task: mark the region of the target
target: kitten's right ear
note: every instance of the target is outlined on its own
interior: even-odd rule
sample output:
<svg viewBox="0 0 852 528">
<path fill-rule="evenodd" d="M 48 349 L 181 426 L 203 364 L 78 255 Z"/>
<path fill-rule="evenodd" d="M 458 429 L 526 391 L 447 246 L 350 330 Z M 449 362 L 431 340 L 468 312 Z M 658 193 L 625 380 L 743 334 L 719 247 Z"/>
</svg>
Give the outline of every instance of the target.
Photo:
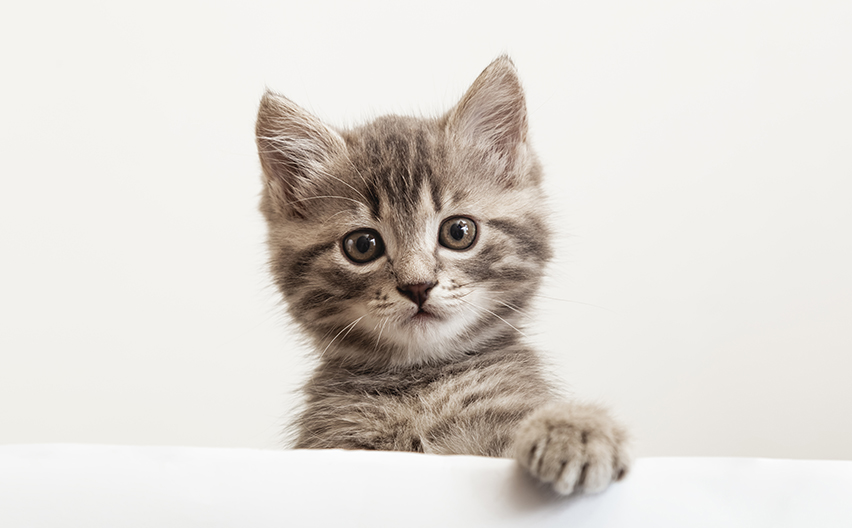
<svg viewBox="0 0 852 528">
<path fill-rule="evenodd" d="M 289 216 L 304 217 L 307 205 L 304 200 L 311 197 L 311 191 L 329 172 L 336 161 L 347 155 L 345 143 L 339 134 L 325 125 L 317 118 L 285 97 L 267 90 L 261 101 L 256 126 L 256 139 L 268 196 L 275 207 Z"/>
</svg>

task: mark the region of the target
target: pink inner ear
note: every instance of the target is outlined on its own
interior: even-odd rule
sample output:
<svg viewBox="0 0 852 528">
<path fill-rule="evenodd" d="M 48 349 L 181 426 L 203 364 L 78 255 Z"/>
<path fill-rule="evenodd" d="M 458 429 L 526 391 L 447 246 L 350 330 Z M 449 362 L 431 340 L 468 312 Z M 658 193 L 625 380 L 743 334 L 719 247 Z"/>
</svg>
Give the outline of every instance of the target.
<svg viewBox="0 0 852 528">
<path fill-rule="evenodd" d="M 487 142 L 504 155 L 513 155 L 517 146 L 526 141 L 527 124 L 526 109 L 523 91 L 513 65 L 508 58 L 500 57 L 481 73 L 457 106 L 451 113 L 450 126 L 455 127 L 460 136 L 468 138 L 472 143 Z"/>
</svg>

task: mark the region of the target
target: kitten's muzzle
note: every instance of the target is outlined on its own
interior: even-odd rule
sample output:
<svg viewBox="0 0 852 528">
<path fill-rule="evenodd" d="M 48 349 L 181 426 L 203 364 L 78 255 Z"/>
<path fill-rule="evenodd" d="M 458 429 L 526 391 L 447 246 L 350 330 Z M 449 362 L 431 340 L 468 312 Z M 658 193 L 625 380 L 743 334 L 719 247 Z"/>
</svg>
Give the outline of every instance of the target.
<svg viewBox="0 0 852 528">
<path fill-rule="evenodd" d="M 436 283 L 434 281 L 414 284 L 404 285 L 397 288 L 402 295 L 408 298 L 418 306 L 418 308 L 421 308 L 427 299 L 429 293 Z"/>
</svg>

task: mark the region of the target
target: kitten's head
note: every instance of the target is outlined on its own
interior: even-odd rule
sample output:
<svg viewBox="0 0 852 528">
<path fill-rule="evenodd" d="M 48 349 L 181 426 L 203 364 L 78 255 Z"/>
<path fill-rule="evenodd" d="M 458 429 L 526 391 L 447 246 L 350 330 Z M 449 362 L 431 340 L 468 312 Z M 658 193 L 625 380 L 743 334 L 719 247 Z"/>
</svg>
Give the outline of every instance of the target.
<svg viewBox="0 0 852 528">
<path fill-rule="evenodd" d="M 260 207 L 268 222 L 272 272 L 293 317 L 316 343 L 324 357 L 367 366 L 399 366 L 449 359 L 518 336 L 524 312 L 539 284 L 550 250 L 540 179 L 540 167 L 527 141 L 527 118 L 523 92 L 511 60 L 501 56 L 485 69 L 454 109 L 439 119 L 386 116 L 353 130 L 334 130 L 284 97 L 268 92 L 261 102 L 257 124 L 257 142 L 266 183 Z"/>
</svg>

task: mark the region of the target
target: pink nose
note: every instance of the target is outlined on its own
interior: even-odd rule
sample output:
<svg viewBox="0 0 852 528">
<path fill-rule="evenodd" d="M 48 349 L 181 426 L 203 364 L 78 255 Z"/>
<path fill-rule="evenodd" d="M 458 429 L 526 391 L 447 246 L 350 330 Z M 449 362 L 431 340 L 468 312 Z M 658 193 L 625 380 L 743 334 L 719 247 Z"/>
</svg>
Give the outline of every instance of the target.
<svg viewBox="0 0 852 528">
<path fill-rule="evenodd" d="M 435 282 L 424 282 L 426 283 L 411 284 L 398 287 L 398 291 L 413 302 L 421 309 L 427 298 L 430 290 L 435 286 Z"/>
</svg>

